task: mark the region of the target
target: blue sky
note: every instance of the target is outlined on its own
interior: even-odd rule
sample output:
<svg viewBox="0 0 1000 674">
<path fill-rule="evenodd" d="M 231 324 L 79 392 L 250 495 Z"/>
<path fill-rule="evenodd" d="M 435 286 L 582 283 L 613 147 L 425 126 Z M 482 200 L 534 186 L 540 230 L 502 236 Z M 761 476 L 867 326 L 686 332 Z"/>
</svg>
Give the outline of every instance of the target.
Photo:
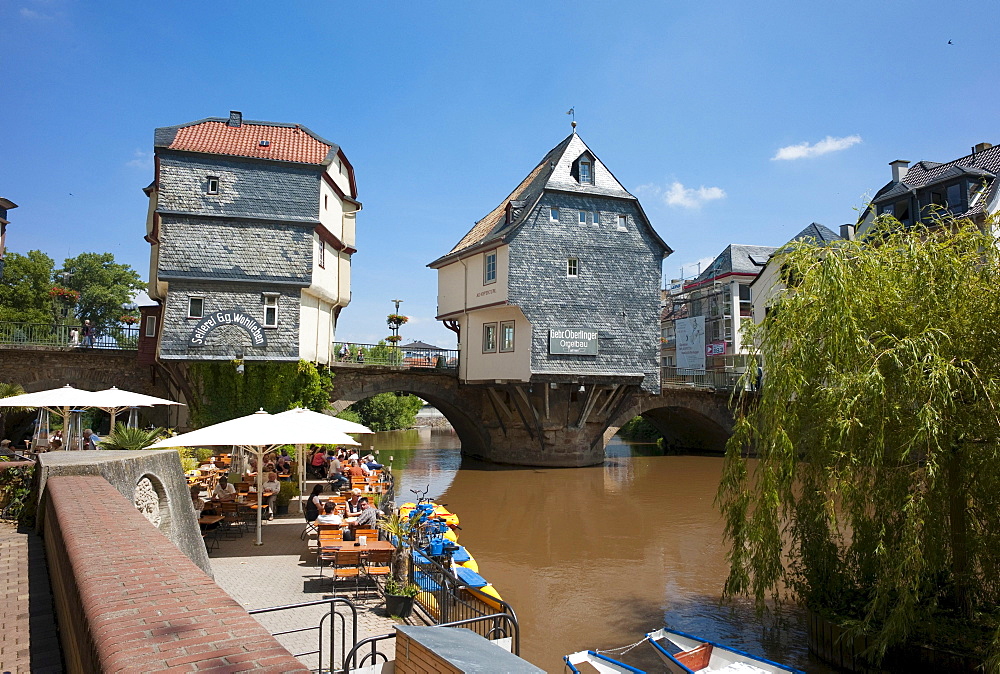
<svg viewBox="0 0 1000 674">
<path fill-rule="evenodd" d="M 664 262 L 666 278 L 691 274 L 731 243 L 781 245 L 813 220 L 833 228 L 856 219 L 856 209 L 889 179 L 892 159 L 948 161 L 964 154 L 978 141 L 997 142 L 995 74 L 988 63 L 998 6 L 991 2 L 595 2 L 337 2 L 145 3 L 3 0 L 0 4 L 0 79 L 4 96 L 0 109 L 0 194 L 21 205 L 9 215 L 8 250 L 42 249 L 57 260 L 86 251 L 109 251 L 147 275 L 148 245 L 143 241 L 146 198 L 140 190 L 152 180 L 152 129 L 241 110 L 245 118 L 300 123 L 342 146 L 356 169 L 361 212 L 353 268 L 353 302 L 341 315 L 338 337 L 366 342 L 388 335 L 384 320 L 396 297 L 411 320 L 402 336 L 452 347 L 454 336 L 435 321 L 437 274 L 424 265 L 448 251 L 474 223 L 502 200 L 546 152 L 570 132 L 568 109 L 574 106 L 581 136 L 627 188 L 639 197 L 656 230 L 676 252 Z"/>
</svg>

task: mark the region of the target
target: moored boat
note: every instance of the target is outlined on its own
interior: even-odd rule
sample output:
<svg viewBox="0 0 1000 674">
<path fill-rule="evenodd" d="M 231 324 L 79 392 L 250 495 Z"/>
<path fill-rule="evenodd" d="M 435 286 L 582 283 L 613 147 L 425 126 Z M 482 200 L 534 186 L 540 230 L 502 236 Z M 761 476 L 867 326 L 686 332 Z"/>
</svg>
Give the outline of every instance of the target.
<svg viewBox="0 0 1000 674">
<path fill-rule="evenodd" d="M 596 651 L 581 651 L 563 657 L 567 669 L 574 674 L 583 674 L 583 672 L 596 671 L 602 674 L 645 674 L 645 672 L 613 659 Z M 585 664 L 590 666 L 582 670 L 576 666 Z"/>
<path fill-rule="evenodd" d="M 774 662 L 760 657 L 679 631 L 663 628 L 647 634 L 646 638 L 657 652 L 671 674 L 689 674 L 723 672 L 727 674 L 772 674 L 787 673 L 804 674 L 801 670 Z"/>
</svg>

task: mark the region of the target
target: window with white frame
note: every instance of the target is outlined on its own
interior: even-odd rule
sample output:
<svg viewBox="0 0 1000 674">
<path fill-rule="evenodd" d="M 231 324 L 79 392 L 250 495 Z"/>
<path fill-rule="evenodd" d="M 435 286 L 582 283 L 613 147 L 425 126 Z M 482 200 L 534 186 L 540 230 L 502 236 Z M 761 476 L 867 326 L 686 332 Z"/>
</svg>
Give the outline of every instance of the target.
<svg viewBox="0 0 1000 674">
<path fill-rule="evenodd" d="M 592 221 L 593 225 L 598 226 L 600 225 L 600 216 L 599 212 L 595 211 L 592 215 Z"/>
<path fill-rule="evenodd" d="M 264 327 L 277 327 L 278 321 L 278 294 L 272 294 L 270 293 L 263 296 L 264 314 Z"/>
<path fill-rule="evenodd" d="M 215 176 L 208 176 L 207 178 L 206 193 L 212 195 L 219 194 L 219 177 Z"/>
<path fill-rule="evenodd" d="M 204 301 L 203 297 L 197 296 L 189 296 L 188 313 L 188 318 L 194 318 L 199 319 L 203 317 L 204 313 Z"/>
<path fill-rule="evenodd" d="M 156 337 L 157 321 L 157 316 L 153 315 L 146 316 L 145 329 L 145 337 Z"/>
<path fill-rule="evenodd" d="M 567 277 L 577 277 L 579 274 L 579 262 L 578 258 L 571 257 L 567 259 L 566 271 Z"/>
<path fill-rule="evenodd" d="M 582 159 L 579 164 L 579 183 L 593 183 L 592 165 L 590 161 L 586 159 Z"/>
<path fill-rule="evenodd" d="M 587 215 L 585 211 L 580 211 L 579 214 L 579 223 L 582 224 L 586 224 L 587 222 Z"/>
<path fill-rule="evenodd" d="M 497 322 L 492 322 L 483 324 L 483 342 L 482 349 L 483 353 L 493 353 L 497 351 Z"/>
<path fill-rule="evenodd" d="M 514 352 L 514 341 L 515 321 L 502 321 L 500 324 L 500 335 L 499 352 Z"/>
<path fill-rule="evenodd" d="M 618 231 L 627 231 L 628 218 L 627 215 L 619 215 L 617 218 L 617 227 Z"/>
<path fill-rule="evenodd" d="M 495 250 L 484 254 L 484 285 L 493 283 L 496 281 L 497 271 L 497 254 Z"/>
<path fill-rule="evenodd" d="M 319 247 L 318 250 L 318 258 L 317 263 L 319 268 L 325 268 L 326 248 L 326 244 L 321 238 L 318 242 Z"/>
<path fill-rule="evenodd" d="M 559 222 L 559 209 L 554 207 L 549 209 L 549 217 L 550 221 L 555 222 Z"/>
</svg>

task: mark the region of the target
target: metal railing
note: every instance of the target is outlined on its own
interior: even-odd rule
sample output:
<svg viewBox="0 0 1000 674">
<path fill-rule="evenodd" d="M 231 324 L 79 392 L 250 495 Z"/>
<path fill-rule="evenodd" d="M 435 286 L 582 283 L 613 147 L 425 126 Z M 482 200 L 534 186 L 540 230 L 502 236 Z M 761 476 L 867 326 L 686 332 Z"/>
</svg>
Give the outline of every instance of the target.
<svg viewBox="0 0 1000 674">
<path fill-rule="evenodd" d="M 85 338 L 80 335 L 81 330 L 80 326 L 14 322 L 0 322 L 0 344 L 9 345 L 90 348 L 118 350 L 137 350 L 140 332 L 139 325 L 124 325 L 107 328 L 98 328 L 91 344 L 85 344 Z M 72 334 L 74 330 L 78 331 L 76 337 Z"/>
<path fill-rule="evenodd" d="M 256 615 L 295 610 L 324 605 L 328 605 L 328 610 L 321 618 L 318 625 L 272 632 L 272 636 L 277 637 L 317 631 L 317 649 L 292 654 L 295 658 L 300 659 L 316 655 L 318 667 L 310 670 L 316 672 L 331 672 L 346 670 L 347 654 L 355 652 L 358 630 L 358 616 L 357 609 L 349 599 L 338 597 L 331 597 L 325 599 L 259 609 L 249 610 L 249 614 Z M 337 610 L 337 605 L 346 606 L 350 611 L 351 623 L 347 623 L 347 615 Z M 337 660 L 337 637 L 339 626 L 341 660 Z M 348 652 L 348 643 L 352 645 Z"/>
<path fill-rule="evenodd" d="M 386 366 L 404 369 L 423 369 L 456 370 L 458 366 L 459 351 L 455 350 L 429 349 L 411 349 L 388 345 L 361 344 L 350 342 L 334 342 L 333 349 L 337 364 L 361 366 Z"/>
<path fill-rule="evenodd" d="M 695 370 L 672 367 L 661 367 L 661 386 L 672 385 L 685 385 L 694 387 L 726 391 L 730 391 L 736 388 L 743 373 L 727 371 Z"/>
<path fill-rule="evenodd" d="M 511 635 L 511 652 L 519 657 L 519 631 L 516 618 L 509 614 L 493 614 L 438 624 L 437 627 L 466 627 L 487 638 L 493 640 L 509 638 L 505 635 Z M 388 661 L 387 657 L 377 650 L 377 643 L 395 638 L 397 636 L 393 633 L 370 637 L 359 642 L 355 646 L 345 657 L 345 673 L 362 667 L 376 665 L 379 661 L 384 662 Z M 362 651 L 370 647 L 372 651 L 361 656 Z M 362 659 L 357 660 L 360 654 Z"/>
</svg>

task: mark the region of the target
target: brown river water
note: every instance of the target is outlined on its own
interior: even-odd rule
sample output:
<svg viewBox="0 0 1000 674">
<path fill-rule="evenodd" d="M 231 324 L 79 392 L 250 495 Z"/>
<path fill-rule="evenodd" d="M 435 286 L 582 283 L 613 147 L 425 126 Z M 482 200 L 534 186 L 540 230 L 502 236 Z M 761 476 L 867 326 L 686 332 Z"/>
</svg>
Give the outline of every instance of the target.
<svg viewBox="0 0 1000 674">
<path fill-rule="evenodd" d="M 462 528 L 459 539 L 476 559 L 482 574 L 516 610 L 521 629 L 521 656 L 549 672 L 564 672 L 562 656 L 579 650 L 620 648 L 640 641 L 646 633 L 665 625 L 812 672 L 834 672 L 807 652 L 803 614 L 794 609 L 784 609 L 781 620 L 759 619 L 746 603 L 719 605 L 720 592 L 728 570 L 722 520 L 714 503 L 722 465 L 720 456 L 658 456 L 654 445 L 628 443 L 614 437 L 602 466 L 573 469 L 538 469 L 497 466 L 461 458 L 459 440 L 451 429 L 423 429 L 376 434 L 375 446 L 383 463 L 391 462 L 397 478 L 396 502 L 414 500 L 410 489 L 418 489 L 459 515 Z M 650 646 L 644 643 L 617 659 L 650 672 L 665 671 Z"/>
</svg>

